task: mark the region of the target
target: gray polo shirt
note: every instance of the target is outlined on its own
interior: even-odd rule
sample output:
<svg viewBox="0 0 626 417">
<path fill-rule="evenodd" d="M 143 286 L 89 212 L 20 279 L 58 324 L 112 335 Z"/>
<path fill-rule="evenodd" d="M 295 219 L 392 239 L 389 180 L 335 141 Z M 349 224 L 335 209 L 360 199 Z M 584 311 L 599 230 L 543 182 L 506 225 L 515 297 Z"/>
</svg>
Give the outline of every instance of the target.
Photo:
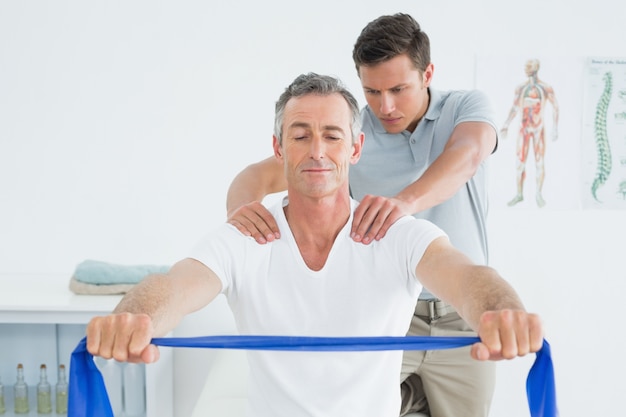
<svg viewBox="0 0 626 417">
<path fill-rule="evenodd" d="M 360 161 L 350 168 L 350 181 L 351 195 L 359 201 L 367 194 L 391 197 L 419 178 L 422 174 L 442 152 L 455 126 L 461 122 L 476 121 L 489 123 L 497 130 L 494 113 L 487 96 L 478 90 L 466 91 L 439 91 L 431 88 L 428 110 L 413 132 L 405 131 L 395 134 L 387 133 L 368 105 L 364 107 L 361 114 L 365 139 Z M 488 264 L 488 247 L 486 227 L 486 219 L 488 208 L 487 185 L 487 161 L 481 164 L 474 176 L 450 199 L 432 208 L 415 214 L 415 217 L 429 220 L 445 231 L 448 235 L 453 245 L 467 255 L 475 262 L 481 264 Z M 433 298 L 425 289 L 419 299 Z"/>
</svg>

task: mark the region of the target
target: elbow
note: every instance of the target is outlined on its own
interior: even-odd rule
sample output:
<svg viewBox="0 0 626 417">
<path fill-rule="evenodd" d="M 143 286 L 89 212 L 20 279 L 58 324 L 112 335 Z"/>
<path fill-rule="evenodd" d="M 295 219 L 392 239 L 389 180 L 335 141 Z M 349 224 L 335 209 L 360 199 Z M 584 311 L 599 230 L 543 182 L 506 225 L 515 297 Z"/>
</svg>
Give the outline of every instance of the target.
<svg viewBox="0 0 626 417">
<path fill-rule="evenodd" d="M 467 180 L 471 179 L 476 173 L 481 165 L 486 159 L 489 155 L 489 153 L 487 153 L 480 148 L 472 148 L 468 153 L 466 157 L 466 163 L 465 168 L 463 171 Z"/>
</svg>

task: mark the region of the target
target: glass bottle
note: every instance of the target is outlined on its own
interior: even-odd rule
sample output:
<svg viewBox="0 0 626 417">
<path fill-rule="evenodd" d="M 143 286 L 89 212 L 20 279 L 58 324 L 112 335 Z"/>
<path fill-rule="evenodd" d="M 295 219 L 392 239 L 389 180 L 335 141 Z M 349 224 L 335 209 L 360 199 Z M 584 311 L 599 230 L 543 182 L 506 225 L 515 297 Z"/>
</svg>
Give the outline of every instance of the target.
<svg viewBox="0 0 626 417">
<path fill-rule="evenodd" d="M 5 407 L 4 392 L 4 387 L 0 380 L 0 415 L 5 413 L 6 409 Z"/>
<path fill-rule="evenodd" d="M 48 381 L 47 376 L 47 369 L 45 364 L 40 365 L 40 380 L 37 386 L 37 412 L 40 414 L 49 414 L 52 412 L 51 395 L 51 387 Z"/>
<path fill-rule="evenodd" d="M 20 362 L 17 367 L 17 380 L 14 386 L 14 410 L 15 414 L 25 414 L 29 413 L 28 387 L 24 380 L 23 366 Z"/>
<path fill-rule="evenodd" d="M 58 380 L 55 388 L 56 396 L 56 414 L 62 415 L 67 413 L 68 391 L 68 384 L 67 384 L 65 367 L 62 363 L 59 367 Z"/>
</svg>

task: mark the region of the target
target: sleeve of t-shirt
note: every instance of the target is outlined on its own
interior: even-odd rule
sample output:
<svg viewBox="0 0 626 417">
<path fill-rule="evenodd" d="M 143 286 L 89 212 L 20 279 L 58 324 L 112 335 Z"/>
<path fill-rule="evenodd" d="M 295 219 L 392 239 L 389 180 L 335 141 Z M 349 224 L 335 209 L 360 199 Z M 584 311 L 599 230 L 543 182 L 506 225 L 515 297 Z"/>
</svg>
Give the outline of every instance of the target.
<svg viewBox="0 0 626 417">
<path fill-rule="evenodd" d="M 463 122 L 483 122 L 487 123 L 493 127 L 497 136 L 498 132 L 498 126 L 496 122 L 495 111 L 488 96 L 483 92 L 479 90 L 470 90 L 463 95 L 458 104 L 457 111 L 457 115 L 455 119 L 455 126 Z M 497 142 L 492 152 L 493 153 L 497 148 Z"/>
<path fill-rule="evenodd" d="M 233 285 L 233 280 L 236 275 L 237 259 L 241 260 L 244 253 L 245 237 L 232 225 L 224 223 L 203 238 L 192 247 L 188 257 L 196 260 L 202 263 L 213 271 L 221 281 L 222 285 L 222 293 L 226 293 Z"/>
<path fill-rule="evenodd" d="M 415 271 L 425 252 L 429 245 L 436 239 L 443 236 L 448 236 L 445 232 L 430 221 L 423 219 L 417 219 L 411 216 L 406 216 L 397 220 L 389 230 L 385 239 L 393 238 L 396 246 L 394 251 L 397 255 L 402 257 L 406 263 L 407 270 L 410 275 L 416 279 Z"/>
</svg>

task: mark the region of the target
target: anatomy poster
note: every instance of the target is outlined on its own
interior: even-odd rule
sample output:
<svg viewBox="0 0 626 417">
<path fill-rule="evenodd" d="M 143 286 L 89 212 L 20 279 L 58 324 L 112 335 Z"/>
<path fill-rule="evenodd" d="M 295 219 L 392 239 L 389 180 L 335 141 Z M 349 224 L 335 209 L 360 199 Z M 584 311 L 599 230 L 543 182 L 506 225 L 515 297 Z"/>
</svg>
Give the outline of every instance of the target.
<svg viewBox="0 0 626 417">
<path fill-rule="evenodd" d="M 583 130 L 582 186 L 583 206 L 587 208 L 626 208 L 626 57 L 620 58 L 589 58 L 586 63 L 585 72 Z"/>
<path fill-rule="evenodd" d="M 489 159 L 489 176 L 490 210 L 521 210 L 579 209 L 581 205 L 580 191 L 582 116 L 584 58 L 528 56 L 483 56 L 477 58 L 476 87 L 488 95 L 495 110 L 499 140 L 498 149 Z"/>
</svg>

